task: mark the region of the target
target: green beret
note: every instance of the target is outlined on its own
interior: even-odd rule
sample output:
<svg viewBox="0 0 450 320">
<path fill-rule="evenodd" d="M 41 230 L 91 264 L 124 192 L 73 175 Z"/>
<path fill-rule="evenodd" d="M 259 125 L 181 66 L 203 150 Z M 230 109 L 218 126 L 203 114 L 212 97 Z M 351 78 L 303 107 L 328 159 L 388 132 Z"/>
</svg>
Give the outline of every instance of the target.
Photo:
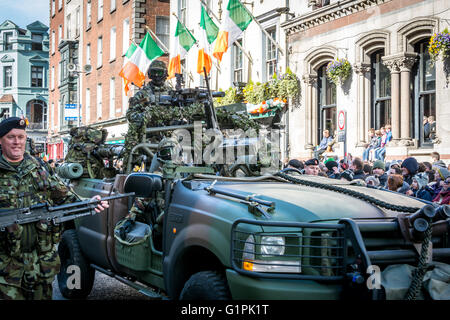
<svg viewBox="0 0 450 320">
<path fill-rule="evenodd" d="M 377 169 L 376 168 L 380 169 L 385 170 L 385 164 L 384 162 L 380 160 L 376 160 L 373 164 L 373 169 Z"/>
<path fill-rule="evenodd" d="M 10 117 L 0 122 L 0 137 L 3 137 L 13 129 L 20 129 L 25 130 L 26 126 L 26 120 L 18 117 Z"/>
</svg>

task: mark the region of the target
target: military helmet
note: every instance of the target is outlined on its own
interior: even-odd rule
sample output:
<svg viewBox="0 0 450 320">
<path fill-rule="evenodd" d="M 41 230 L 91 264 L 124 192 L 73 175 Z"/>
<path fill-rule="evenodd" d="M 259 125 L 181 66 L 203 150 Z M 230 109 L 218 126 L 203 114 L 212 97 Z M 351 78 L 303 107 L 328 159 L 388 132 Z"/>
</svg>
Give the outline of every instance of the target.
<svg viewBox="0 0 450 320">
<path fill-rule="evenodd" d="M 166 79 L 168 75 L 168 73 L 166 65 L 163 61 L 158 60 L 154 60 L 151 64 L 148 71 L 148 76 L 152 81 L 154 83 L 159 85 L 163 84 Z"/>
<path fill-rule="evenodd" d="M 179 159 L 181 151 L 181 147 L 179 143 L 176 138 L 170 137 L 164 137 L 160 142 L 158 145 L 157 150 L 157 155 L 160 160 L 166 161 L 171 160 L 174 162 L 177 162 L 181 159 Z"/>
</svg>

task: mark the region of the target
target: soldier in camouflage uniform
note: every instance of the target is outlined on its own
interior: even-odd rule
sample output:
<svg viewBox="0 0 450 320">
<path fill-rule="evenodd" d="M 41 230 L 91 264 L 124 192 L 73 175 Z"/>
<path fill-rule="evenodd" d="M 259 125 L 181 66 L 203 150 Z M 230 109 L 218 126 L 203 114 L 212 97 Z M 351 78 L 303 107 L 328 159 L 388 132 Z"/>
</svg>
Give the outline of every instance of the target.
<svg viewBox="0 0 450 320">
<path fill-rule="evenodd" d="M 129 101 L 129 107 L 126 113 L 126 115 L 128 122 L 128 131 L 125 138 L 124 153 L 124 159 L 123 163 L 126 171 L 128 167 L 128 160 L 132 149 L 144 139 L 146 135 L 146 129 L 148 121 L 147 110 L 160 101 L 160 96 L 167 94 L 169 88 L 164 84 L 168 74 L 166 66 L 162 61 L 156 60 L 151 63 L 148 73 L 148 76 L 151 81 L 135 94 Z"/>
<path fill-rule="evenodd" d="M 59 272 L 60 260 L 57 252 L 56 245 L 60 240 L 61 226 L 45 221 L 20 225 L 14 224 L 0 231 L 0 299 L 52 299 L 52 279 Z M 50 174 L 37 159 L 25 151 L 26 139 L 25 122 L 22 118 L 12 117 L 0 122 L 0 143 L 2 147 L 0 158 L 0 210 L 28 207 L 37 204 L 47 202 L 51 205 L 60 205 L 76 201 L 80 198 L 55 176 Z M 108 203 L 104 201 L 95 209 L 98 213 L 108 207 Z M 94 199 L 100 199 L 96 195 Z"/>
</svg>

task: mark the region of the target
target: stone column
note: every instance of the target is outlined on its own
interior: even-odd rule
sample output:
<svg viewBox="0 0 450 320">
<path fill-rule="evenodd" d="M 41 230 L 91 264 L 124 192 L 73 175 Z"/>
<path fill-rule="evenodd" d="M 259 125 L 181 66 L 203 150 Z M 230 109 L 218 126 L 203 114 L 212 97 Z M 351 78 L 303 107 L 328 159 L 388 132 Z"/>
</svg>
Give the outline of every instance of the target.
<svg viewBox="0 0 450 320">
<path fill-rule="evenodd" d="M 314 96 L 316 95 L 315 91 L 315 84 L 317 80 L 317 76 L 311 74 L 303 76 L 303 80 L 306 85 L 305 104 L 305 135 L 306 139 L 305 148 L 310 150 L 314 149 L 313 138 L 313 111 L 314 105 L 313 107 Z"/>
<path fill-rule="evenodd" d="M 354 67 L 355 72 L 357 75 L 357 133 L 358 137 L 357 142 L 357 147 L 364 147 L 367 140 L 367 133 L 369 128 L 366 124 L 366 120 L 369 118 L 369 114 L 366 113 L 366 101 L 368 101 L 367 97 L 366 83 L 365 79 L 366 75 L 370 70 L 370 65 L 364 64 L 356 64 Z"/>
<path fill-rule="evenodd" d="M 410 102 L 410 76 L 411 70 L 416 60 L 416 54 L 409 54 L 407 56 L 405 52 L 405 56 L 400 59 L 399 64 L 401 76 L 401 115 L 401 145 L 412 145 L 411 136 L 411 128 L 410 121 L 411 117 Z"/>
<path fill-rule="evenodd" d="M 391 73 L 391 128 L 393 141 L 395 139 L 400 139 L 400 94 L 399 96 L 400 88 L 400 75 L 399 60 L 395 58 L 387 57 L 383 57 L 382 59 L 384 66 L 385 64 Z"/>
</svg>

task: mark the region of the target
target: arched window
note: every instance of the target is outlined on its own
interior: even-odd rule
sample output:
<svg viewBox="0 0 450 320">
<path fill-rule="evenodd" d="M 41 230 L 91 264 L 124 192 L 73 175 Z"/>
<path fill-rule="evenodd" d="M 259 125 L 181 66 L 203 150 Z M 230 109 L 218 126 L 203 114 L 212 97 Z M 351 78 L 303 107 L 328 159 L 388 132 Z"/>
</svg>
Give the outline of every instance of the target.
<svg viewBox="0 0 450 320">
<path fill-rule="evenodd" d="M 30 101 L 28 101 L 26 109 L 27 107 L 26 113 L 30 123 L 29 126 L 32 129 L 47 129 L 47 106 L 45 102 L 41 100 L 37 100 L 35 99 Z"/>
<path fill-rule="evenodd" d="M 321 66 L 318 70 L 318 101 L 319 119 L 319 123 L 317 135 L 318 135 L 318 140 L 320 141 L 322 137 L 322 132 L 329 129 L 330 135 L 334 136 L 336 128 L 336 86 L 333 82 L 329 80 L 326 74 L 326 64 Z"/>
<path fill-rule="evenodd" d="M 377 129 L 391 123 L 391 77 L 389 69 L 383 64 L 381 59 L 384 54 L 384 50 L 375 51 L 371 56 L 371 67 L 370 65 L 371 74 L 371 127 Z"/>
<path fill-rule="evenodd" d="M 418 59 L 412 70 L 412 76 L 414 91 L 414 105 L 413 109 L 414 117 L 413 126 L 414 138 L 418 140 L 420 146 L 424 147 L 431 146 L 436 134 L 436 71 L 435 67 L 431 62 L 430 56 L 428 52 L 428 46 L 429 38 L 420 42 L 415 45 L 415 52 L 419 54 Z"/>
</svg>

